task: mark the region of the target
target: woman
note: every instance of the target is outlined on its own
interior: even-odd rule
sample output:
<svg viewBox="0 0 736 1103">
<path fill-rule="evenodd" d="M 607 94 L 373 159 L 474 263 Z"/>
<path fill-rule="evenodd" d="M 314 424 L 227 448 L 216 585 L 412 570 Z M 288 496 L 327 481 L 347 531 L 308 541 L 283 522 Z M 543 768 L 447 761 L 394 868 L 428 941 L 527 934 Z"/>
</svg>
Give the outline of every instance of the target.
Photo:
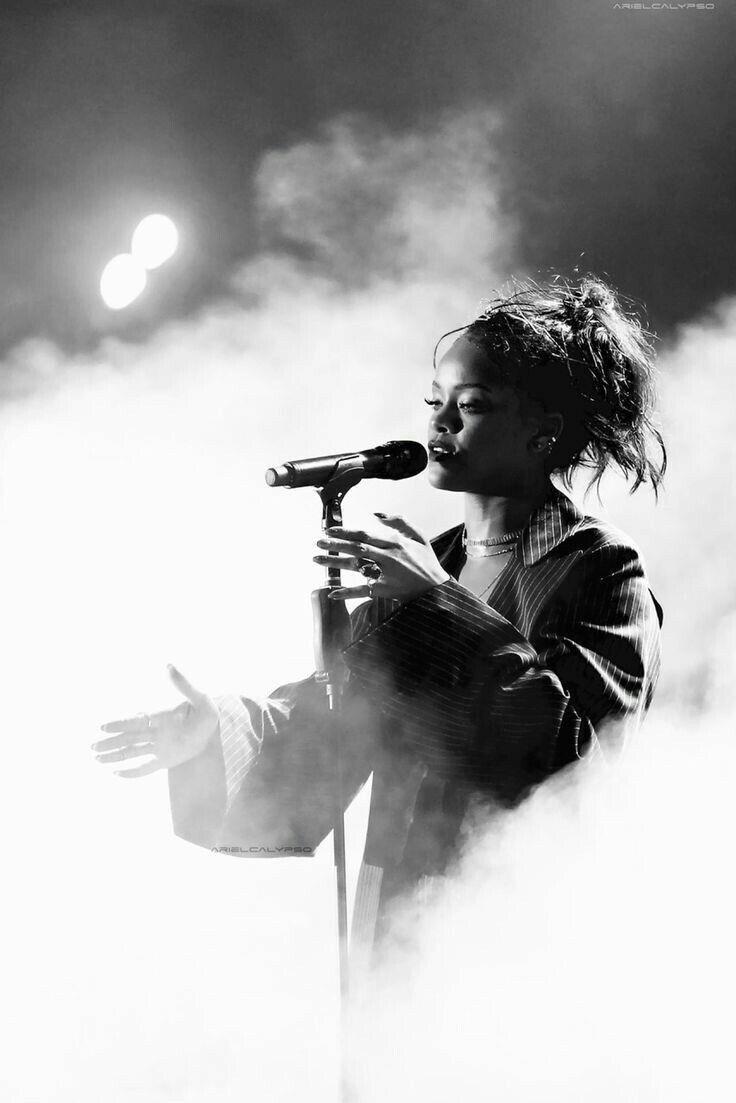
<svg viewBox="0 0 736 1103">
<path fill-rule="evenodd" d="M 609 464 L 658 490 L 666 464 L 664 445 L 652 422 L 652 351 L 637 321 L 623 312 L 610 288 L 589 279 L 578 284 L 524 285 L 507 298 L 497 299 L 459 335 L 434 369 L 429 434 L 429 478 L 436 488 L 464 494 L 465 522 L 429 542 L 404 519 L 379 515 L 371 531 L 332 530 L 321 540 L 315 562 L 378 575 L 366 584 L 335 592 L 336 598 L 370 596 L 353 616 L 353 638 L 343 655 L 350 674 L 342 729 L 345 803 L 374 775 L 367 841 L 355 906 L 354 931 L 364 940 L 385 923 L 390 900 L 422 879 L 445 871 L 476 805 L 487 811 L 514 805 L 548 776 L 603 745 L 618 747 L 649 706 L 658 674 L 661 611 L 650 593 L 640 555 L 626 535 L 579 512 L 549 479 L 555 472 L 565 485 L 578 466 L 589 466 L 598 481 Z M 176 709 L 103 726 L 115 735 L 94 745 L 103 763 L 149 754 L 153 760 L 119 773 L 132 778 L 168 767 L 174 830 L 194 842 L 241 854 L 310 854 L 332 827 L 333 748 L 326 734 L 323 691 L 312 679 L 282 687 L 263 703 L 235 696 L 211 700 L 172 669 L 170 675 L 187 700 Z M 648 456 L 651 441 L 660 449 L 658 462 Z"/>
</svg>

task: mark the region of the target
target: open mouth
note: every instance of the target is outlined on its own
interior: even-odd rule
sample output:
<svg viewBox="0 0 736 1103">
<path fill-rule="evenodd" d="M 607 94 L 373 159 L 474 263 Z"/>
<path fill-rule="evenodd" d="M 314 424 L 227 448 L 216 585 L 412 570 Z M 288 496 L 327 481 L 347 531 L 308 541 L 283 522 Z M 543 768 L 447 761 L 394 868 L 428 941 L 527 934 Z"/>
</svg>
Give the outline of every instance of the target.
<svg viewBox="0 0 736 1103">
<path fill-rule="evenodd" d="M 440 444 L 429 444 L 428 449 L 430 459 L 439 462 L 450 460 L 456 457 L 457 453 L 454 449 Z"/>
</svg>

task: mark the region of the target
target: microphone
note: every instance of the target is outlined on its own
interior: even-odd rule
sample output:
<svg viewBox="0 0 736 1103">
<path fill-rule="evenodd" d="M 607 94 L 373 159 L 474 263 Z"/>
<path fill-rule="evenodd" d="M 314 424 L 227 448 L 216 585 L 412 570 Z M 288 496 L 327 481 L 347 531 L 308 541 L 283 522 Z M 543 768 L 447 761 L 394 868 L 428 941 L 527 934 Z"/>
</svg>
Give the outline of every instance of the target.
<svg viewBox="0 0 736 1103">
<path fill-rule="evenodd" d="M 272 487 L 285 486 L 290 488 L 324 486 L 335 475 L 337 466 L 343 461 L 353 461 L 351 468 L 360 472 L 360 478 L 378 478 L 398 480 L 414 476 L 424 470 L 428 461 L 427 453 L 422 445 L 414 441 L 390 441 L 378 447 L 355 452 L 290 461 L 266 471 L 265 478 L 268 485 Z"/>
</svg>

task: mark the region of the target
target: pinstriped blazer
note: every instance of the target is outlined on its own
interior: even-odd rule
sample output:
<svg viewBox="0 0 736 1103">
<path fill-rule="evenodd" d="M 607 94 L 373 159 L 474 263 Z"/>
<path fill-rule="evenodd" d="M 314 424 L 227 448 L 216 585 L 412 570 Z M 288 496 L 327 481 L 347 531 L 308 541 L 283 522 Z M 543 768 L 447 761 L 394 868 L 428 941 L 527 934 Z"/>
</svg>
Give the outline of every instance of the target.
<svg viewBox="0 0 736 1103">
<path fill-rule="evenodd" d="M 377 599 L 353 613 L 353 641 L 343 654 L 350 673 L 345 713 L 338 730 L 329 727 L 321 689 L 312 678 L 277 689 L 265 702 L 234 696 L 219 699 L 220 735 L 200 757 L 168 772 L 174 831 L 191 841 L 245 856 L 310 855 L 334 824 L 335 738 L 342 741 L 344 805 L 374 773 L 368 831 L 355 911 L 374 924 L 393 896 L 422 876 L 441 873 L 453 853 L 469 804 L 479 801 L 492 808 L 512 806 L 549 775 L 580 758 L 615 721 L 638 723 L 649 706 L 659 673 L 661 609 L 650 592 L 641 556 L 628 538 L 613 527 L 581 514 L 567 497 L 556 490 L 531 517 L 514 552 L 484 602 L 456 582 L 463 561 L 462 526 L 455 526 L 432 542 L 451 579 L 406 604 Z"/>
</svg>

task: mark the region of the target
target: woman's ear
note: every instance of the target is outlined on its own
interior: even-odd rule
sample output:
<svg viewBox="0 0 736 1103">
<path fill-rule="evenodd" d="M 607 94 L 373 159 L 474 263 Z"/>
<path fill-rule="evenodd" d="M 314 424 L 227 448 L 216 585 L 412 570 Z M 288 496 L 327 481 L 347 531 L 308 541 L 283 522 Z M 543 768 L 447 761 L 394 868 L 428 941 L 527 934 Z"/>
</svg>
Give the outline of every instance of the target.
<svg viewBox="0 0 736 1103">
<path fill-rule="evenodd" d="M 539 429 L 531 441 L 531 447 L 534 451 L 542 453 L 550 453 L 559 439 L 564 429 L 564 418 L 560 413 L 545 413 L 539 422 Z"/>
</svg>

